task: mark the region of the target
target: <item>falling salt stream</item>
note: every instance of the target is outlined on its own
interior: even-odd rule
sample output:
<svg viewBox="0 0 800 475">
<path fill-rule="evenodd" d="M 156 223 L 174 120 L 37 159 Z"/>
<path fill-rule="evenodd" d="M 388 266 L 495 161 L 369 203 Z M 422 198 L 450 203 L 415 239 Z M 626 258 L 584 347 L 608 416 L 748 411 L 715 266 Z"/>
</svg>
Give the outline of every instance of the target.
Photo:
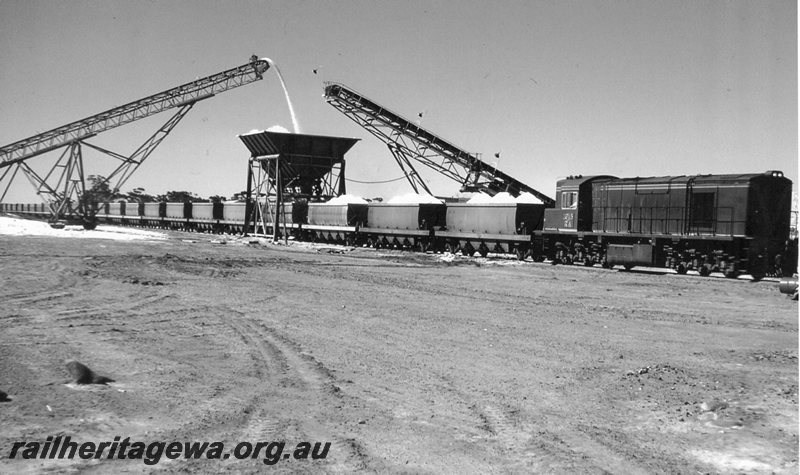
<svg viewBox="0 0 800 475">
<path fill-rule="evenodd" d="M 268 62 L 270 66 L 274 68 L 277 74 L 284 91 L 287 103 L 291 117 L 293 126 L 294 133 L 301 133 L 300 129 L 287 88 L 283 77 L 278 67 L 273 60 L 267 58 L 263 59 Z"/>
</svg>

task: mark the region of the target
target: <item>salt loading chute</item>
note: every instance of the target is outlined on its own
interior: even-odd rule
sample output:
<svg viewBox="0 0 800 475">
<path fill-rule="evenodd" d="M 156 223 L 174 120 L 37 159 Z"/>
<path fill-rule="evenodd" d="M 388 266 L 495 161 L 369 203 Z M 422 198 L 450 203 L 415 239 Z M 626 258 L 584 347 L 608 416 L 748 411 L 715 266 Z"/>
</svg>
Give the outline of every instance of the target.
<svg viewBox="0 0 800 475">
<path fill-rule="evenodd" d="M 344 154 L 360 139 L 267 131 L 258 131 L 238 136 L 250 153 L 248 168 L 246 202 L 257 204 L 247 214 L 244 233 L 248 232 L 251 225 L 261 225 L 263 229 L 271 228 L 276 239 L 279 225 L 271 226 L 270 223 L 282 223 L 286 226 L 288 218 L 280 215 L 286 212 L 285 201 L 290 200 L 294 202 L 323 201 L 346 193 L 345 166 Z"/>
</svg>

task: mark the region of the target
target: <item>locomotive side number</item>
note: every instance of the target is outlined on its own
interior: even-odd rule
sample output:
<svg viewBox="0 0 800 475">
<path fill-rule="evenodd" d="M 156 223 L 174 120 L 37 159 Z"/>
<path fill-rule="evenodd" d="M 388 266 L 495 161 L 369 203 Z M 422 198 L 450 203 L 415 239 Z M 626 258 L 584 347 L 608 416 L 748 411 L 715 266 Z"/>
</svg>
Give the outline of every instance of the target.
<svg viewBox="0 0 800 475">
<path fill-rule="evenodd" d="M 574 227 L 574 213 L 564 213 L 563 216 L 563 227 L 566 228 L 570 228 Z"/>
</svg>

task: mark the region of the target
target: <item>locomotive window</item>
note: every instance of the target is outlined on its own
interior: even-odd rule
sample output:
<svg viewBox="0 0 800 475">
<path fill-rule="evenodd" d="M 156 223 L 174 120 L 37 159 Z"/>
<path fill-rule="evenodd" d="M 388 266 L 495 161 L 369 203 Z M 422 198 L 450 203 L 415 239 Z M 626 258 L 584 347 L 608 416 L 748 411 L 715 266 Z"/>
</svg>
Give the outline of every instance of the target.
<svg viewBox="0 0 800 475">
<path fill-rule="evenodd" d="M 577 200 L 578 192 L 562 192 L 561 197 L 561 209 L 577 208 Z"/>
<path fill-rule="evenodd" d="M 698 230 L 712 230 L 714 223 L 714 216 L 715 194 L 712 192 L 704 193 L 692 193 L 691 199 L 692 201 L 690 226 Z"/>
</svg>

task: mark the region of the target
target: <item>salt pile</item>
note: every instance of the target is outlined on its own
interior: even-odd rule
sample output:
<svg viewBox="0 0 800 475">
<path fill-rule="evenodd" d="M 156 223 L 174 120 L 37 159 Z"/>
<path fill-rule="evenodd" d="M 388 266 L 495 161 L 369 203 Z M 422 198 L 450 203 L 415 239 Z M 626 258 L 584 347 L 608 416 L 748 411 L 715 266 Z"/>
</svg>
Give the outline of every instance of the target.
<svg viewBox="0 0 800 475">
<path fill-rule="evenodd" d="M 291 132 L 284 127 L 276 124 L 266 129 L 266 131 L 270 132 L 285 133 L 289 133 Z M 253 129 L 248 132 L 241 134 L 237 136 L 244 136 L 257 134 L 265 132 L 264 130 L 257 129 Z"/>
<path fill-rule="evenodd" d="M 369 204 L 366 200 L 358 196 L 345 194 L 331 199 L 326 204 L 338 205 L 347 204 Z"/>
<path fill-rule="evenodd" d="M 494 195 L 491 199 L 491 203 L 516 203 L 516 199 L 508 192 L 501 192 Z"/>
<path fill-rule="evenodd" d="M 542 204 L 542 201 L 532 194 L 531 193 L 523 192 L 515 199 L 519 203 L 523 203 Z"/>
<path fill-rule="evenodd" d="M 87 230 L 77 226 L 69 226 L 62 229 L 54 229 L 46 222 L 0 216 L 0 235 L 25 236 L 43 236 L 69 238 L 91 238 L 121 240 L 166 240 L 167 236 L 161 233 L 136 229 L 102 225 L 98 226 L 95 230 Z"/>
<path fill-rule="evenodd" d="M 442 201 L 436 198 L 431 195 L 425 194 L 407 193 L 407 194 L 394 197 L 388 200 L 387 203 L 392 204 L 442 204 Z"/>
<path fill-rule="evenodd" d="M 472 204 L 483 204 L 492 203 L 492 197 L 486 194 L 477 194 L 470 198 L 467 202 L 467 203 Z"/>
<path fill-rule="evenodd" d="M 506 192 L 500 192 L 494 196 L 490 196 L 482 193 L 475 195 L 467 201 L 467 203 L 474 204 L 506 203 L 524 203 L 541 204 L 542 202 L 532 194 L 528 193 L 523 193 L 518 197 L 514 197 Z"/>
<path fill-rule="evenodd" d="M 240 136 L 252 135 L 264 132 L 265 131 L 257 129 L 253 129 L 248 132 L 243 134 L 238 135 L 237 137 Z"/>
<path fill-rule="evenodd" d="M 267 131 L 271 132 L 286 133 L 290 133 L 290 131 L 282 126 L 277 124 L 268 128 Z"/>
</svg>

